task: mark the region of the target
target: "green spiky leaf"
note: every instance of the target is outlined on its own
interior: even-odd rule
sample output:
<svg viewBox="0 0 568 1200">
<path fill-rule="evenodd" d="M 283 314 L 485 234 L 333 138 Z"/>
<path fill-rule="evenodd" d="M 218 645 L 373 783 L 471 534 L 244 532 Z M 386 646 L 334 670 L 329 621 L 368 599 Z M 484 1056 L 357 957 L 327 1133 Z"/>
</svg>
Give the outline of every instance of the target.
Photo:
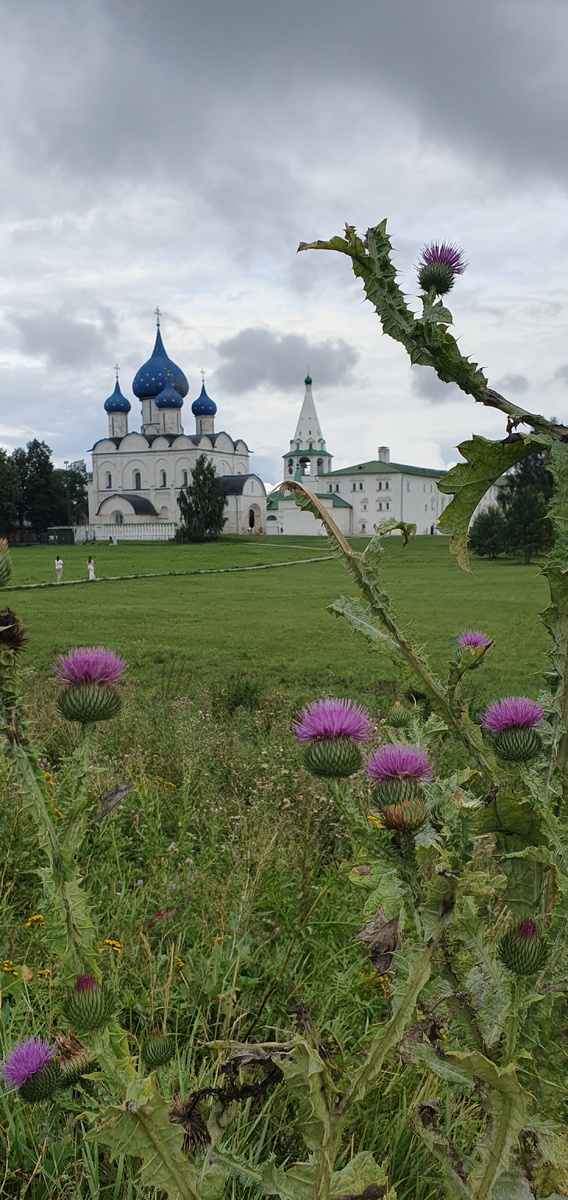
<svg viewBox="0 0 568 1200">
<path fill-rule="evenodd" d="M 534 451 L 534 444 L 529 437 L 518 435 L 508 440 L 496 442 L 474 435 L 471 440 L 461 443 L 458 448 L 466 462 L 456 464 L 438 484 L 438 489 L 445 494 L 450 494 L 454 497 L 439 519 L 438 526 L 441 532 L 451 535 L 450 550 L 456 555 L 458 563 L 464 570 L 470 571 L 467 548 L 467 533 L 473 512 L 491 485 L 512 466 Z"/>
<path fill-rule="evenodd" d="M 314 1047 L 303 1038 L 297 1040 L 290 1056 L 278 1060 L 286 1082 L 288 1095 L 294 1099 L 299 1108 L 298 1115 L 298 1127 L 302 1137 L 308 1148 L 312 1151 L 320 1148 L 328 1136 L 330 1125 L 330 1110 L 328 1104 L 329 1073 L 326 1065 Z"/>
<path fill-rule="evenodd" d="M 169 1200 L 199 1200 L 198 1174 L 182 1154 L 183 1130 L 178 1126 L 170 1123 L 165 1101 L 154 1093 L 146 1102 L 138 1105 L 132 1100 L 125 1101 L 123 1105 L 108 1107 L 102 1114 L 102 1123 L 87 1135 L 89 1139 L 108 1147 L 113 1158 L 123 1155 L 140 1160 L 140 1182 L 143 1187 L 161 1189 Z"/>
<path fill-rule="evenodd" d="M 333 1172 L 330 1187 L 330 1196 L 333 1197 L 347 1194 L 360 1195 L 368 1186 L 375 1185 L 386 1188 L 388 1183 L 387 1177 L 383 1167 L 377 1163 L 370 1151 L 362 1151 L 355 1155 L 343 1170 Z"/>
<path fill-rule="evenodd" d="M 357 600 L 341 596 L 328 607 L 328 611 L 344 617 L 348 623 L 353 632 L 361 634 L 368 641 L 377 648 L 386 650 L 390 654 L 399 657 L 400 651 L 394 640 L 376 626 L 369 605 Z"/>
</svg>

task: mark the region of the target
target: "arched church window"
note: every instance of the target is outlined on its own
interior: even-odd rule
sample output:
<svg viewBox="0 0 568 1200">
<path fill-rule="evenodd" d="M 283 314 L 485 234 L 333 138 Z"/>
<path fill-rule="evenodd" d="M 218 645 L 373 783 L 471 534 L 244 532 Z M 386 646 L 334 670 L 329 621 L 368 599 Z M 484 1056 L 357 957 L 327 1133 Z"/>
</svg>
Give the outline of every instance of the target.
<svg viewBox="0 0 568 1200">
<path fill-rule="evenodd" d="M 106 472 L 105 479 L 105 488 L 110 489 L 112 486 L 112 477 L 110 472 Z"/>
<path fill-rule="evenodd" d="M 133 484 L 134 490 L 141 490 L 141 475 L 140 471 L 136 470 L 133 474 Z"/>
<path fill-rule="evenodd" d="M 117 525 L 123 525 L 123 515 L 121 511 L 116 511 L 113 515 L 114 519 L 114 523 Z"/>
<path fill-rule="evenodd" d="M 318 458 L 317 463 L 317 473 L 320 474 L 323 470 L 323 460 L 322 458 Z"/>
<path fill-rule="evenodd" d="M 293 461 L 294 460 L 290 458 L 288 461 L 288 471 L 289 475 L 292 475 L 294 470 Z"/>
<path fill-rule="evenodd" d="M 160 473 L 160 487 L 165 488 L 167 485 L 167 481 L 166 472 L 165 470 L 161 470 Z"/>
<path fill-rule="evenodd" d="M 182 473 L 182 487 L 187 487 L 188 485 L 188 474 L 187 470 L 183 470 Z"/>
</svg>

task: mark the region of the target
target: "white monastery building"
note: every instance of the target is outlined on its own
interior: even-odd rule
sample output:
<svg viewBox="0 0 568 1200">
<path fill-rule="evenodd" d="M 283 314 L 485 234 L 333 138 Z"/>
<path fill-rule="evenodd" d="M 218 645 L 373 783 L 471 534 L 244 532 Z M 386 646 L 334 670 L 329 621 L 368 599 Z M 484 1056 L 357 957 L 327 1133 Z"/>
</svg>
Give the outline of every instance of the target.
<svg viewBox="0 0 568 1200">
<path fill-rule="evenodd" d="M 349 536 L 371 536 L 375 526 L 390 518 L 415 524 L 418 535 L 436 535 L 438 518 L 452 498 L 438 491 L 437 482 L 445 475 L 444 471 L 391 462 L 389 448 L 383 445 L 378 448 L 377 458 L 333 471 L 331 453 L 327 450 L 312 394 L 312 379 L 308 373 L 305 380 L 305 395 L 294 437 L 291 441 L 289 451 L 283 455 L 284 465 L 283 479 L 298 479 L 316 494 L 342 532 Z M 325 534 L 323 523 L 295 505 L 293 493 L 278 494 L 274 492 L 269 495 L 267 503 L 267 532 L 277 534 Z M 491 487 L 478 508 L 495 503 L 497 488 Z"/>
<path fill-rule="evenodd" d="M 89 537 L 172 538 L 179 523 L 178 493 L 191 482 L 191 473 L 198 457 L 204 453 L 220 476 L 227 500 L 225 532 L 324 535 L 323 523 L 296 506 L 293 494 L 272 492 L 268 498 L 261 478 L 250 471 L 250 452 L 245 440 L 215 430 L 216 405 L 206 392 L 205 381 L 191 407 L 196 432 L 186 433 L 182 424 L 182 410 L 189 387 L 185 373 L 168 357 L 162 340 L 158 309 L 157 330 L 153 353 L 135 375 L 131 389 L 141 404 L 141 430 L 129 430 L 130 401 L 121 391 L 117 373 L 115 389 L 104 405 L 108 419 L 108 435 L 96 442 L 92 450 L 93 468 L 89 486 Z M 377 458 L 336 470 L 324 439 L 312 392 L 312 377 L 305 376 L 305 394 L 294 436 L 284 456 L 283 480 L 300 480 L 317 495 L 344 534 L 371 536 L 376 525 L 389 518 L 416 524 L 417 534 L 436 535 L 438 519 L 451 498 L 438 491 L 437 483 L 447 472 L 392 462 L 388 446 L 379 446 Z M 496 501 L 498 485 L 492 486 L 475 512 Z"/>
<path fill-rule="evenodd" d="M 178 494 L 191 480 L 191 473 L 198 457 L 204 453 L 220 476 L 227 498 L 225 533 L 240 533 L 245 529 L 266 530 L 266 492 L 262 479 L 249 471 L 250 451 L 243 438 L 234 439 L 226 431 L 215 432 L 216 403 L 207 395 L 203 379 L 200 393 L 191 406 L 196 432 L 186 433 L 182 424 L 182 410 L 189 387 L 185 374 L 167 355 L 161 335 L 158 311 L 156 340 L 151 358 L 139 368 L 131 388 L 142 407 L 140 430 L 129 430 L 130 401 L 121 391 L 117 374 L 115 389 L 104 405 L 108 418 L 108 435 L 96 442 L 92 450 L 93 466 L 89 489 L 89 523 L 91 536 L 105 538 L 113 534 L 150 539 L 173 536 L 179 521 Z"/>
</svg>

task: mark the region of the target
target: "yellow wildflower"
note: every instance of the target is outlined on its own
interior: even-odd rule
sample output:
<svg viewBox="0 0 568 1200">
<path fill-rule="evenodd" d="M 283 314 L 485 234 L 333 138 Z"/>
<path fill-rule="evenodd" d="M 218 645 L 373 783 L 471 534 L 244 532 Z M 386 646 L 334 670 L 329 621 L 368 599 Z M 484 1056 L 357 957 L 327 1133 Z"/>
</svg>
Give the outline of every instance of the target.
<svg viewBox="0 0 568 1200">
<path fill-rule="evenodd" d="M 63 814 L 58 808 L 54 807 L 52 807 L 52 811 L 58 818 L 63 819 Z"/>
<path fill-rule="evenodd" d="M 119 954 L 122 952 L 121 943 L 113 939 L 103 939 L 103 946 L 108 945 L 115 953 Z"/>
<path fill-rule="evenodd" d="M 373 822 L 376 826 L 380 827 L 381 826 L 381 822 L 379 817 L 374 815 L 375 814 L 368 814 L 368 819 Z"/>
<path fill-rule="evenodd" d="M 36 923 L 39 922 L 41 928 L 45 923 L 44 916 L 40 913 L 37 913 L 27 919 L 24 926 L 25 928 L 29 928 Z"/>
<path fill-rule="evenodd" d="M 185 964 L 183 960 L 177 956 L 175 958 L 175 963 L 178 968 L 180 970 L 184 968 Z"/>
</svg>

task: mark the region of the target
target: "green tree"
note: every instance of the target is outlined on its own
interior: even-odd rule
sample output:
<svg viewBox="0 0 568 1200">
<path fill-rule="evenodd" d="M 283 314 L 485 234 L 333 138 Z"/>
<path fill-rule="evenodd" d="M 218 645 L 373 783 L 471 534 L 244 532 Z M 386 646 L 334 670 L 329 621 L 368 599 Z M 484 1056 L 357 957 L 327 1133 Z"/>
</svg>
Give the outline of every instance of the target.
<svg viewBox="0 0 568 1200">
<path fill-rule="evenodd" d="M 550 545 L 551 535 L 550 523 L 547 516 L 547 505 L 542 492 L 532 485 L 513 489 L 507 498 L 505 510 L 506 536 L 507 548 L 514 553 L 523 552 L 525 564 L 530 563 L 534 555 L 544 550 Z"/>
<path fill-rule="evenodd" d="M 58 495 L 57 515 L 53 524 L 77 524 L 86 518 L 88 513 L 87 469 L 84 460 L 78 460 L 69 463 L 62 469 L 56 468 L 54 472 L 54 490 Z"/>
<path fill-rule="evenodd" d="M 204 455 L 200 455 L 192 472 L 191 483 L 179 493 L 178 500 L 181 517 L 181 524 L 176 535 L 177 540 L 185 542 L 198 542 L 219 537 L 226 521 L 224 514 L 227 498 L 223 490 L 222 483 L 213 466 Z"/>
<path fill-rule="evenodd" d="M 61 512 L 62 498 L 61 482 L 57 479 L 54 466 L 51 459 L 51 450 L 45 442 L 34 439 L 24 448 L 17 448 L 12 455 L 12 462 L 16 465 L 19 475 L 19 491 L 17 503 L 19 525 L 29 524 L 36 533 L 45 532 L 49 525 L 56 523 Z"/>
<path fill-rule="evenodd" d="M 474 552 L 479 556 L 495 558 L 508 548 L 507 534 L 508 530 L 506 519 L 501 508 L 496 505 L 492 505 L 478 514 L 471 524 L 468 534 L 469 543 Z"/>
<path fill-rule="evenodd" d="M 17 468 L 4 449 L 0 449 L 0 533 L 7 534 L 17 522 L 18 516 L 17 504 L 19 488 L 19 477 Z"/>
</svg>

